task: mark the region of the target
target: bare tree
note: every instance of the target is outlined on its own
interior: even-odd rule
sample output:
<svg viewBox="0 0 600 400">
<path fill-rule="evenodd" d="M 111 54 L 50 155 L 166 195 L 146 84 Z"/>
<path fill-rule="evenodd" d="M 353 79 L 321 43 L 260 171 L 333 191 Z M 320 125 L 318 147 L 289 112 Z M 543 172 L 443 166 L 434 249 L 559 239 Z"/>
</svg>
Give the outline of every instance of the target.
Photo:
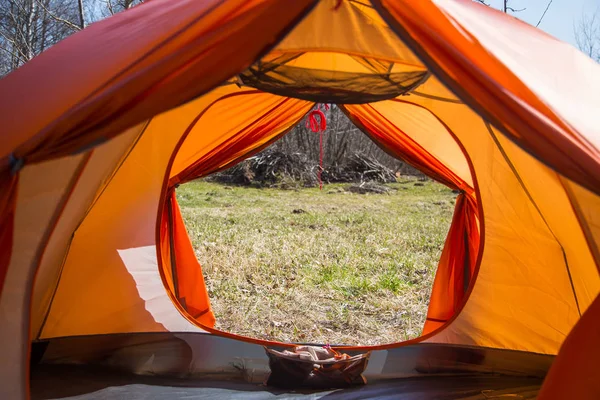
<svg viewBox="0 0 600 400">
<path fill-rule="evenodd" d="M 78 0 L 79 23 L 79 25 L 80 29 L 84 29 L 86 25 L 85 15 L 84 4 L 83 0 Z"/>
<path fill-rule="evenodd" d="M 143 0 L 0 0 L 0 77 L 19 67 L 46 49 L 75 32 L 85 28 L 88 24 L 125 10 L 143 2 Z"/>
<path fill-rule="evenodd" d="M 600 9 L 596 9 L 596 11 L 592 13 L 583 13 L 581 17 L 574 25 L 574 30 L 576 43 L 579 49 L 593 59 L 600 62 Z"/>
<path fill-rule="evenodd" d="M 360 155 L 371 159 L 375 159 L 393 171 L 413 175 L 417 174 L 416 170 L 401 160 L 396 159 L 385 152 L 354 125 L 336 105 L 332 105 L 330 110 L 326 111 L 327 127 L 324 133 L 324 141 L 323 145 L 324 155 L 323 162 L 325 169 L 332 168 L 342 165 L 353 155 Z M 320 157 L 319 134 L 311 131 L 305 124 L 304 119 L 288 134 L 275 143 L 272 147 L 275 150 L 290 154 L 298 153 L 304 155 L 314 164 L 318 166 Z"/>
<path fill-rule="evenodd" d="M 513 8 L 509 4 L 509 0 L 503 0 L 502 7 L 502 11 L 505 13 L 511 12 L 512 13 L 517 13 L 526 10 L 526 8 L 525 7 L 518 9 Z M 539 26 L 543 20 L 546 14 L 553 2 L 553 0 L 549 0 L 540 18 L 536 24 L 537 25 L 534 26 L 539 27 Z M 484 0 L 472 0 L 474 1 L 482 4 L 488 6 L 490 6 L 490 4 Z"/>
<path fill-rule="evenodd" d="M 502 9 L 504 13 L 510 12 L 514 13 L 519 12 L 526 10 L 526 8 L 525 7 L 518 9 L 516 9 L 510 6 L 508 0 L 503 0 L 503 9 Z"/>
<path fill-rule="evenodd" d="M 52 45 L 80 29 L 79 24 L 72 22 L 77 20 L 77 13 L 72 0 L 0 0 L 0 75 L 3 75 L 15 69 Z"/>
<path fill-rule="evenodd" d="M 105 5 L 104 16 L 114 15 L 114 14 L 131 8 L 139 4 L 143 3 L 143 0 L 101 0 Z"/>
<path fill-rule="evenodd" d="M 509 11 L 513 13 L 524 11 L 526 9 L 525 7 L 518 9 L 514 8 L 509 5 L 509 0 L 503 0 L 502 10 L 504 13 L 508 13 Z M 484 0 L 473 0 L 479 3 L 483 4 L 487 6 L 490 6 L 490 4 Z"/>
</svg>

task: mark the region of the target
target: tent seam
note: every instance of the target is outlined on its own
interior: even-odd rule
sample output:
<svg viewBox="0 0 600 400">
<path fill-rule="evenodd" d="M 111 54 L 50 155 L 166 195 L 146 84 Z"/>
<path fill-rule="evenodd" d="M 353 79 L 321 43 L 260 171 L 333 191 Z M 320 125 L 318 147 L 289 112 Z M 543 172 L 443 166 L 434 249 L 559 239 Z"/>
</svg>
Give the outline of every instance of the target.
<svg viewBox="0 0 600 400">
<path fill-rule="evenodd" d="M 600 272 L 600 266 L 597 261 L 600 260 L 600 252 L 597 247 L 590 229 L 588 224 L 584 217 L 576 197 L 572 190 L 568 181 L 566 183 L 564 177 L 557 173 L 556 174 L 562 186 L 567 194 L 570 204 L 577 218 L 577 220 L 584 234 L 585 239 L 594 259 L 597 268 Z"/>
<path fill-rule="evenodd" d="M 426 94 L 427 93 L 422 93 L 415 90 L 410 93 L 418 96 L 426 98 L 440 101 L 445 102 L 457 104 L 466 104 L 461 101 L 462 100 L 456 99 L 451 99 L 439 96 Z"/>
<path fill-rule="evenodd" d="M 525 192 L 529 200 L 536 210 L 538 214 L 557 243 L 560 247 L 570 283 L 579 316 L 580 317 L 582 315 L 576 291 L 574 285 L 566 252 L 562 244 L 555 234 L 526 186 L 523 180 L 505 151 L 503 147 L 494 133 L 490 124 L 485 119 L 483 121 L 489 133 L 505 161 L 513 173 L 519 184 Z"/>
</svg>

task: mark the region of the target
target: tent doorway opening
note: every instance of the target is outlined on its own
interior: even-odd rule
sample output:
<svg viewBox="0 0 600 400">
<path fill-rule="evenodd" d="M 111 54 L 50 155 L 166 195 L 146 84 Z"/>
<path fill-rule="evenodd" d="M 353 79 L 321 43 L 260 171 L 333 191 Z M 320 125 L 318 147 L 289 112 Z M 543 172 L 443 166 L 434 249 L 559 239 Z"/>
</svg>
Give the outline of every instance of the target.
<svg viewBox="0 0 600 400">
<path fill-rule="evenodd" d="M 320 160 L 319 135 L 306 128 L 304 119 L 287 134 L 257 155 L 216 174 L 180 185 L 176 191 L 176 198 L 194 254 L 201 267 L 204 289 L 214 317 L 214 329 L 251 338 L 290 343 L 328 343 L 338 345 L 367 346 L 401 342 L 418 337 L 422 334 L 435 275 L 451 223 L 457 194 L 453 190 L 430 179 L 409 164 L 389 155 L 359 129 L 334 105 L 327 114 L 329 125 L 324 139 L 322 179 L 325 183 L 321 191 L 316 178 Z"/>
<path fill-rule="evenodd" d="M 224 171 L 267 148 L 288 133 L 320 104 L 334 104 L 363 133 L 387 153 L 406 162 L 429 177 L 457 192 L 446 239 L 432 246 L 438 249 L 436 270 L 424 324 L 406 329 L 395 326 L 400 336 L 380 340 L 396 342 L 421 334 L 420 341 L 433 336 L 460 313 L 472 289 L 483 254 L 481 239 L 484 235 L 483 215 L 473 163 L 454 129 L 465 124 L 455 125 L 456 111 L 466 106 L 436 78 L 410 49 L 395 36 L 373 6 L 341 1 L 344 12 L 333 12 L 329 2 L 320 2 L 312 19 L 306 19 L 278 45 L 246 69 L 195 101 L 187 103 L 182 108 L 190 118 L 175 119 L 183 132 L 170 156 L 161 192 L 157 230 L 157 257 L 162 280 L 172 301 L 187 319 L 201 329 L 217 334 L 230 335 L 219 329 L 207 285 L 214 276 L 205 273 L 202 263 L 209 262 L 198 256 L 184 222 L 176 191 L 180 185 Z M 280 345 L 292 339 L 292 334 L 279 329 L 290 322 L 288 314 L 251 323 L 264 325 L 253 339 L 235 334 L 235 338 L 268 345 Z M 332 329 L 327 325 L 345 319 L 351 307 L 358 308 L 365 302 L 357 299 L 353 289 L 347 299 L 333 296 L 337 304 L 347 304 L 342 311 L 317 319 L 305 330 L 293 325 L 287 328 L 302 341 L 312 341 L 307 330 Z M 345 28 L 332 32 L 332 18 L 341 18 L 346 13 L 378 40 L 373 48 L 348 39 Z M 316 274 L 314 279 L 296 279 L 302 287 L 326 286 L 318 280 L 330 275 L 330 286 L 350 287 L 340 282 L 350 260 L 342 259 L 324 263 L 333 271 Z M 316 263 L 288 253 L 286 264 L 280 266 L 285 275 L 269 285 L 288 293 L 291 271 L 318 270 Z M 413 278 L 393 274 L 383 262 L 373 263 L 374 256 L 362 258 L 348 257 L 367 271 L 387 272 L 392 289 Z M 233 290 L 257 291 L 255 273 L 228 276 L 223 295 L 231 295 Z M 316 261 L 324 253 L 340 256 L 338 249 L 315 249 L 316 245 L 307 246 Z M 223 268 L 225 275 L 235 272 L 237 251 L 233 251 Z M 364 292 L 378 283 L 372 272 L 369 280 L 354 279 Z M 363 325 L 365 339 L 353 342 L 369 344 L 377 335 Z M 264 299 L 266 310 L 275 310 L 280 306 L 272 299 Z M 279 236 L 280 241 L 271 243 L 265 251 L 295 241 L 285 241 Z M 485 122 L 473 112 L 471 127 Z M 311 218 L 312 212 L 299 212 L 294 218 Z M 269 212 L 285 208 L 271 203 L 266 206 Z M 327 238 L 335 237 L 335 233 L 314 229 Z M 277 224 L 263 221 L 261 232 Z M 229 215 L 237 202 L 231 200 L 232 207 L 219 212 Z M 255 232 L 248 232 L 236 242 L 248 240 Z M 307 225 L 325 226 L 314 217 Z M 319 135 L 312 132 L 313 150 L 319 148 L 315 143 Z M 310 302 L 300 306 L 306 310 L 319 305 Z M 378 247 L 369 241 L 365 254 Z M 287 298 L 287 302 L 302 303 L 303 299 Z M 395 306 L 393 311 L 402 313 L 406 307 Z M 265 256 L 260 265 L 274 261 Z M 159 129 L 172 130 L 173 126 L 161 125 Z M 414 270 L 428 270 L 424 263 Z M 330 341 L 324 335 L 315 341 Z M 344 345 L 354 341 L 340 338 Z M 338 327 L 342 332 L 347 326 L 340 323 Z M 372 218 L 373 212 L 367 212 L 365 218 Z M 395 233 L 403 228 L 399 221 Z M 252 196 L 239 194 L 244 200 Z M 373 312 L 379 319 L 384 314 Z M 246 283 L 235 284 L 237 278 Z M 342 27 L 346 20 L 338 20 Z M 211 228 L 220 232 L 225 228 Z M 296 238 L 309 242 L 309 238 Z"/>
</svg>

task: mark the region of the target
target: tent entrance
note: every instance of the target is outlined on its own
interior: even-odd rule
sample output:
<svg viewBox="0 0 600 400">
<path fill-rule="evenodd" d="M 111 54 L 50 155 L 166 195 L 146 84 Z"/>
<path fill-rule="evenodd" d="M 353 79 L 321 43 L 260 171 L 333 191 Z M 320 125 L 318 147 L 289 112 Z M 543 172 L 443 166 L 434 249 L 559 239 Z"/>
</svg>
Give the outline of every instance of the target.
<svg viewBox="0 0 600 400">
<path fill-rule="evenodd" d="M 293 328 L 298 332 L 295 338 L 273 335 L 258 335 L 238 330 L 234 335 L 215 328 L 215 320 L 206 284 L 212 284 L 209 274 L 203 275 L 190 235 L 195 241 L 199 232 L 186 230 L 181 206 L 187 207 L 185 196 L 192 197 L 194 189 L 180 188 L 178 198 L 174 189 L 181 184 L 231 167 L 275 142 L 291 130 L 314 105 L 294 98 L 284 98 L 259 91 L 249 90 L 232 85 L 217 89 L 221 91 L 231 90 L 231 94 L 220 97 L 200 114 L 188 131 L 188 137 L 183 141 L 173 161 L 160 230 L 162 273 L 165 284 L 179 310 L 192 322 L 210 332 L 265 344 L 280 344 L 291 341 L 302 341 L 303 329 Z M 449 187 L 445 193 L 450 194 L 452 189 L 459 193 L 456 199 L 446 199 L 456 205 L 446 241 L 441 240 L 436 246 L 442 246 L 440 266 L 435 279 L 437 283 L 431 292 L 434 307 L 429 308 L 425 326 L 412 327 L 412 336 L 396 337 L 390 342 L 396 342 L 413 338 L 421 333 L 427 335 L 451 319 L 462 304 L 473 280 L 479 243 L 479 230 L 474 190 L 414 139 L 397 129 L 397 136 L 385 137 L 369 125 L 377 110 L 370 105 L 341 105 L 337 107 L 380 148 Z M 214 129 L 226 136 L 217 148 L 202 134 L 207 129 Z M 274 319 L 269 323 L 273 331 L 280 331 L 281 326 L 289 324 L 284 318 Z M 375 334 L 367 341 L 344 340 L 345 344 L 374 345 Z M 207 187 L 197 186 L 202 193 L 204 201 L 211 196 Z M 388 272 L 387 278 L 393 292 L 396 276 Z M 445 140 L 457 146 L 452 136 L 444 129 Z M 254 286 L 252 274 L 243 274 L 250 287 Z M 343 270 L 334 268 L 327 273 L 333 278 Z M 276 283 L 278 290 L 285 290 L 285 284 Z M 246 147 L 251 137 L 253 147 Z M 371 284 L 364 279 L 364 289 Z M 355 305 L 361 302 L 350 296 Z M 227 293 L 225 284 L 220 290 Z M 239 333 L 256 337 L 240 336 Z M 236 286 L 232 278 L 232 289 Z M 227 275 L 226 270 L 219 273 Z"/>
<path fill-rule="evenodd" d="M 159 209 L 159 263 L 164 283 L 174 302 L 188 319 L 204 329 L 212 331 L 215 323 L 203 274 L 184 223 L 175 190 L 178 185 L 225 170 L 265 149 L 292 130 L 317 103 L 338 104 L 337 110 L 345 114 L 355 127 L 364 133 L 381 149 L 458 193 L 451 225 L 441 254 L 423 334 L 428 335 L 451 320 L 463 306 L 475 276 L 480 242 L 479 214 L 473 170 L 463 148 L 449 129 L 428 109 L 410 100 L 422 87 L 431 86 L 436 94 L 445 95 L 446 91 L 439 83 L 431 79 L 428 69 L 393 33 L 370 4 L 344 3 L 334 14 L 323 1 L 295 28 L 294 32 L 246 70 L 202 98 L 185 106 L 197 113 L 197 117 L 189 124 L 170 161 Z M 344 35 L 345 30 L 331 29 L 336 19 L 348 13 L 361 27 L 361 31 L 370 41 L 357 42 Z"/>
</svg>

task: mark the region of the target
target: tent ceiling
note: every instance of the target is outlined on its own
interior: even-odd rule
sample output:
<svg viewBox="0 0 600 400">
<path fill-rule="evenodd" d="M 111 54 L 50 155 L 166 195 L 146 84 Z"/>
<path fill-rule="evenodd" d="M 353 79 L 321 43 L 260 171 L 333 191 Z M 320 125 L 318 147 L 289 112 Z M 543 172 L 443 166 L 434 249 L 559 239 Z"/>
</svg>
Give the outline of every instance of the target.
<svg viewBox="0 0 600 400">
<path fill-rule="evenodd" d="M 393 98 L 413 90 L 427 79 L 429 75 L 426 69 L 413 53 L 401 42 L 368 2 L 348 1 L 340 2 L 329 0 L 319 3 L 315 8 L 276 48 L 247 70 L 240 74 L 240 80 L 246 85 L 279 95 L 326 103 L 361 104 Z M 362 35 L 349 35 L 348 32 L 360 32 Z M 337 8 L 335 13 L 330 12 L 332 8 Z"/>
<path fill-rule="evenodd" d="M 419 60 L 396 35 L 383 20 L 373 7 L 369 1 L 342 1 L 339 8 L 336 0 L 326 0 L 319 2 L 316 6 L 270 54 L 275 55 L 291 52 L 332 52 L 345 53 L 360 56 L 366 56 L 399 64 L 404 64 L 422 69 L 426 69 Z M 335 13 L 330 12 L 334 7 L 338 8 Z"/>
</svg>

